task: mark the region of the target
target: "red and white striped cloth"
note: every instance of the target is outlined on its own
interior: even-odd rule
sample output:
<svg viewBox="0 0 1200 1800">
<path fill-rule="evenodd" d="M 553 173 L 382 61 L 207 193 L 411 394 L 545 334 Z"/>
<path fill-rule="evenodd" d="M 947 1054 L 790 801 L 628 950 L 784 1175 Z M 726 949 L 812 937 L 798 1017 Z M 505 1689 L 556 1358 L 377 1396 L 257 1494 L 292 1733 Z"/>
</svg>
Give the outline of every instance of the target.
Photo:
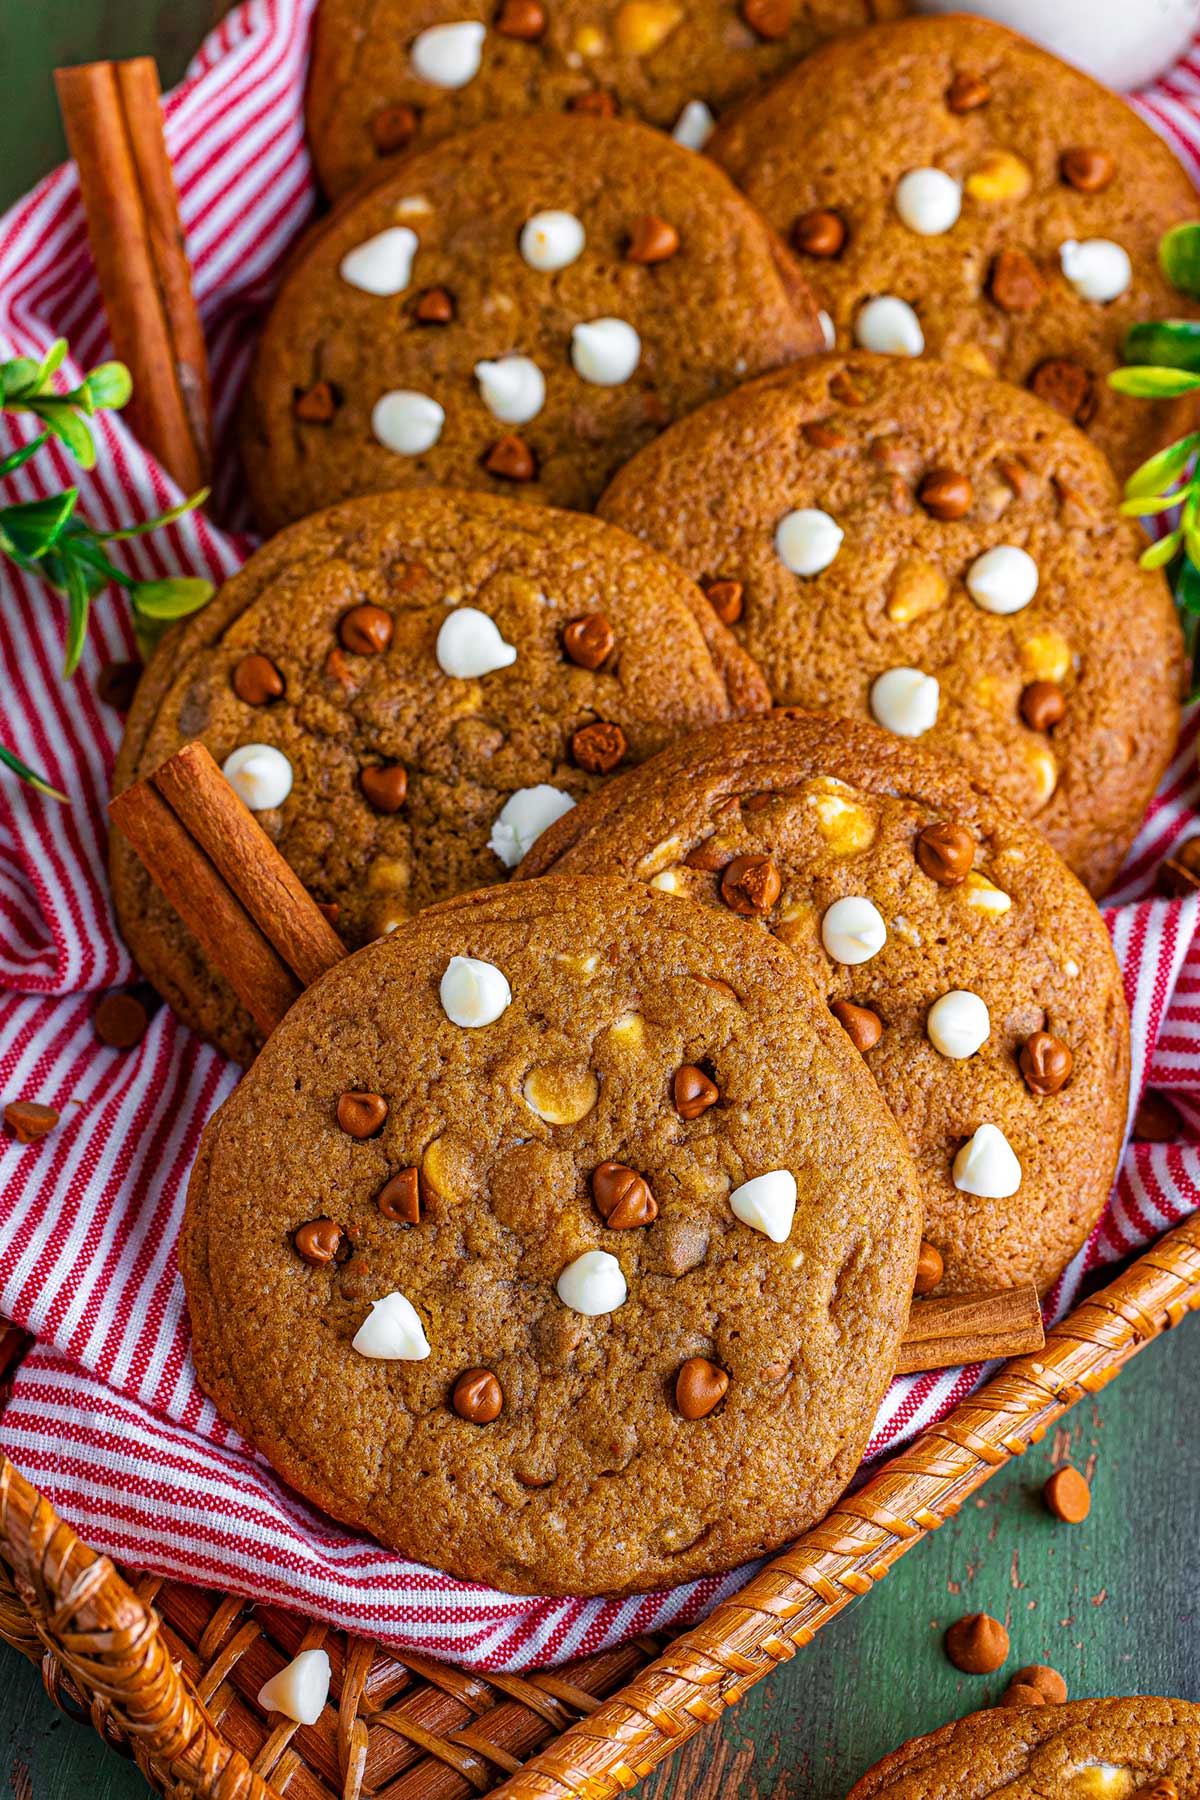
<svg viewBox="0 0 1200 1800">
<path fill-rule="evenodd" d="M 119 723 L 92 698 L 97 668 L 132 649 L 127 610 L 112 594 L 97 602 L 81 670 L 69 685 L 59 679 L 64 609 L 49 593 L 3 567 L 0 576 L 0 736 L 72 796 L 62 808 L 0 778 L 0 1096 L 37 1098 L 60 1109 L 62 1126 L 39 1146 L 0 1142 L 0 1310 L 38 1336 L 0 1421 L 2 1447 L 90 1543 L 145 1568 L 280 1603 L 407 1648 L 495 1671 L 555 1663 L 667 1623 L 690 1622 L 739 1585 L 747 1571 L 634 1600 L 527 1600 L 452 1581 L 331 1524 L 304 1504 L 220 1421 L 195 1384 L 174 1250 L 187 1174 L 203 1124 L 233 1085 L 235 1071 L 161 1009 L 136 1052 L 99 1047 L 89 1024 L 97 991 L 128 981 L 134 970 L 114 928 L 104 879 L 104 817 Z M 299 106 L 312 0 L 248 0 L 211 36 L 167 107 L 167 129 L 213 362 L 218 427 L 229 423 L 259 310 L 314 199 Z M 1157 860 L 1198 823 L 1195 716 L 1107 912 L 1134 1021 L 1134 1095 L 1148 1079 L 1174 1096 L 1186 1120 L 1186 1143 L 1129 1148 L 1107 1214 L 1054 1293 L 1057 1311 L 1070 1305 L 1087 1270 L 1142 1244 L 1200 1203 L 1200 942 L 1191 947 L 1199 903 L 1146 899 Z M 108 353 L 73 171 L 61 168 L 0 221 L 0 357 L 43 354 L 58 334 L 70 338 L 77 375 Z M 86 513 L 106 527 L 147 515 L 179 497 L 118 420 L 102 421 L 99 468 L 81 481 Z M 123 551 L 135 572 L 229 574 L 250 548 L 196 516 Z M 895 1381 L 874 1428 L 873 1456 L 936 1420 L 979 1380 L 977 1368 Z M 1200 52 L 1140 105 L 1200 177 Z M 34 498 L 79 478 L 65 458 L 49 449 L 6 484 L 16 498 Z"/>
</svg>

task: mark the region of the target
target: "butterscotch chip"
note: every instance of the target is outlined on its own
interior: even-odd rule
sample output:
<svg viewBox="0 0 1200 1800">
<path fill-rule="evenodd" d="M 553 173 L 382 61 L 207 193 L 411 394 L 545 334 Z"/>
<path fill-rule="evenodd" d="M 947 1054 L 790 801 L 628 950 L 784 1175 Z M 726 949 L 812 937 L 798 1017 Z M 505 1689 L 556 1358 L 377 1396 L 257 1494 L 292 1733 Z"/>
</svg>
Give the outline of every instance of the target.
<svg viewBox="0 0 1200 1800">
<path fill-rule="evenodd" d="M 1082 146 L 1071 148 L 1064 152 L 1060 160 L 1060 170 L 1063 181 L 1082 192 L 1093 193 L 1101 191 L 1110 184 L 1117 172 L 1113 158 L 1100 148 Z"/>
<path fill-rule="evenodd" d="M 109 706 L 121 713 L 128 713 L 144 666 L 139 661 L 110 661 L 102 666 L 96 680 L 96 694 L 101 703 Z"/>
<path fill-rule="evenodd" d="M 599 668 L 612 653 L 615 643 L 615 634 L 609 621 L 603 613 L 594 613 L 569 622 L 564 628 L 562 638 L 564 652 L 568 659 L 577 666 L 592 670 Z"/>
<path fill-rule="evenodd" d="M 419 1179 L 419 1171 L 414 1165 L 399 1171 L 388 1180 L 375 1196 L 380 1213 L 390 1221 L 414 1225 L 419 1224 L 421 1215 Z"/>
<path fill-rule="evenodd" d="M 394 628 L 391 614 L 376 604 L 362 604 L 354 607 L 343 616 L 338 627 L 338 635 L 345 649 L 360 655 L 375 655 L 385 653 L 391 642 Z"/>
<path fill-rule="evenodd" d="M 285 686 L 283 678 L 275 664 L 265 655 L 254 653 L 242 658 L 236 666 L 232 678 L 232 685 L 239 698 L 251 705 L 264 705 L 282 696 Z"/>
<path fill-rule="evenodd" d="M 373 116 L 370 127 L 372 143 L 377 155 L 390 155 L 407 148 L 417 133 L 419 120 L 416 108 L 405 103 L 398 103 L 385 107 Z"/>
<path fill-rule="evenodd" d="M 863 1053 L 875 1046 L 882 1036 L 883 1026 L 877 1014 L 870 1009 L 845 1001 L 831 1002 L 831 1011 L 846 1031 L 856 1049 Z"/>
<path fill-rule="evenodd" d="M 1066 700 L 1061 688 L 1053 681 L 1040 680 L 1030 684 L 1023 690 L 1020 705 L 1021 715 L 1032 730 L 1047 732 L 1064 717 L 1066 710 Z"/>
<path fill-rule="evenodd" d="M 621 727 L 613 722 L 598 721 L 576 731 L 571 738 L 571 756 L 577 766 L 592 774 L 607 774 L 617 767 L 627 752 L 627 741 Z"/>
<path fill-rule="evenodd" d="M 470 1423 L 487 1424 L 499 1417 L 504 1405 L 504 1397 L 500 1382 L 493 1371 L 485 1368 L 469 1369 L 457 1378 L 452 1393 L 452 1405 L 455 1412 Z"/>
<path fill-rule="evenodd" d="M 795 248 L 803 254 L 823 259 L 837 257 L 846 241 L 846 226 L 840 215 L 830 209 L 814 209 L 798 217 L 792 225 L 791 240 Z"/>
<path fill-rule="evenodd" d="M 618 109 L 616 100 L 612 94 L 604 90 L 597 89 L 572 97 L 568 103 L 568 110 L 574 114 L 609 120 L 616 118 Z"/>
<path fill-rule="evenodd" d="M 360 771 L 359 781 L 363 792 L 372 808 L 379 813 L 392 814 L 399 812 L 406 800 L 408 783 L 407 771 L 402 764 L 370 765 Z"/>
<path fill-rule="evenodd" d="M 1086 1519 L 1091 1509 L 1090 1487 L 1084 1477 L 1068 1465 L 1059 1470 L 1047 1480 L 1043 1487 L 1043 1499 L 1049 1511 L 1059 1520 L 1069 1523 L 1080 1523 Z"/>
<path fill-rule="evenodd" d="M 334 1261 L 342 1245 L 343 1235 L 339 1225 L 327 1218 L 321 1218 L 304 1223 L 296 1230 L 293 1241 L 297 1252 L 304 1261 L 314 1266 L 326 1266 Z"/>
<path fill-rule="evenodd" d="M 1087 426 L 1096 411 L 1096 384 L 1090 372 L 1080 364 L 1068 358 L 1050 357 L 1039 363 L 1030 376 L 1028 385 L 1033 393 L 1065 418 L 1080 426 Z"/>
<path fill-rule="evenodd" d="M 672 1083 L 672 1093 L 676 1110 L 684 1119 L 692 1120 L 700 1116 L 719 1100 L 719 1091 L 716 1085 L 703 1070 L 694 1065 L 684 1064 L 676 1071 Z"/>
<path fill-rule="evenodd" d="M 546 12 L 539 0 L 503 0 L 495 22 L 495 28 L 501 35 L 531 42 L 541 37 L 546 27 Z"/>
<path fill-rule="evenodd" d="M 721 896 L 729 910 L 744 916 L 766 916 L 778 901 L 781 890 L 781 879 L 773 858 L 768 855 L 744 855 L 734 857 L 724 868 L 720 885 Z"/>
<path fill-rule="evenodd" d="M 788 35 L 792 22 L 792 9 L 791 0 L 742 0 L 741 10 L 743 18 L 753 31 L 761 38 L 772 41 L 782 40 Z"/>
<path fill-rule="evenodd" d="M 969 477 L 957 470 L 939 468 L 933 470 L 922 479 L 917 496 L 920 504 L 935 518 L 944 522 L 962 518 L 970 509 L 973 498 L 973 488 Z"/>
<path fill-rule="evenodd" d="M 944 1274 L 944 1260 L 940 1251 L 927 1240 L 923 1240 L 920 1247 L 914 1284 L 914 1294 L 920 1296 L 931 1292 L 941 1284 Z"/>
<path fill-rule="evenodd" d="M 856 1468 L 905 1325 L 920 1217 L 915 1173 L 875 1085 L 784 947 L 724 914 L 611 877 L 510 884 L 451 900 L 336 965 L 281 1023 L 205 1132 L 191 1185 L 180 1253 L 199 1378 L 225 1418 L 325 1511 L 421 1563 L 513 1592 L 645 1592 L 768 1553 L 825 1514 Z M 552 1066 L 603 1074 L 602 1101 L 564 1131 L 541 1126 L 518 1094 L 522 1071 Z M 452 957 L 469 953 L 504 973 L 512 999 L 484 1030 L 456 1025 L 441 1005 L 440 984 Z M 290 1240 L 315 1183 L 337 1186 L 337 1221 L 356 1250 L 336 1272 L 303 1270 Z M 732 1211 L 729 1171 L 800 1176 L 787 1241 L 776 1242 Z M 421 1225 L 385 1222 L 375 1198 L 393 1145 L 436 1177 Z M 711 1050 L 715 1077 L 730 1097 L 690 1126 L 674 1112 L 670 1082 L 683 1061 Z M 719 1411 L 686 1425 L 675 1401 L 681 1364 L 698 1355 L 730 1377 Z M 352 1144 L 335 1120 L 336 1095 L 359 1090 L 366 1073 L 391 1107 L 382 1138 Z M 484 1429 L 467 1428 L 452 1404 L 462 1374 L 497 1377 L 505 1403 Z M 421 1324 L 428 1355 L 382 1363 L 366 1353 L 390 1319 L 409 1325 L 399 1349 L 420 1352 L 403 1299 Z M 619 1209 L 643 1186 L 671 1199 L 642 1230 L 617 1229 Z M 580 1313 L 580 1258 L 606 1276 L 605 1311 Z M 607 1224 L 590 1187 L 617 1144 L 627 1165 L 604 1194 Z M 698 976 L 738 981 L 740 1006 L 700 984 Z M 619 1032 L 637 1001 L 645 1029 Z M 804 1377 L 781 1389 L 793 1356 Z M 525 1482 L 549 1482 L 528 1505 Z"/>
<path fill-rule="evenodd" d="M 1012 1682 L 1003 1692 L 996 1704 L 1000 1707 L 1038 1707 L 1047 1705 L 1046 1697 L 1038 1688 L 1018 1683 Z"/>
<path fill-rule="evenodd" d="M 129 993 L 110 993 L 103 997 L 93 1015 L 93 1029 L 98 1039 L 106 1046 L 121 1049 L 132 1049 L 142 1040 L 149 1022 L 145 1005 L 136 995 Z"/>
<path fill-rule="evenodd" d="M 1068 1046 L 1059 1038 L 1049 1032 L 1039 1031 L 1032 1034 L 1022 1047 L 1019 1058 L 1020 1067 L 1027 1085 L 1033 1093 L 1045 1096 L 1056 1094 L 1065 1086 L 1071 1075 L 1074 1059 Z"/>
<path fill-rule="evenodd" d="M 945 1268 L 938 1293 L 962 1294 L 1032 1283 L 1045 1293 L 1093 1228 L 1111 1189 L 1128 1109 L 1126 1013 L 1120 974 L 1099 912 L 1038 833 L 951 763 L 871 727 L 826 715 L 780 711 L 763 720 L 723 726 L 692 736 L 610 783 L 568 815 L 569 829 L 532 847 L 519 873 L 601 873 L 654 884 L 669 875 L 672 896 L 727 913 L 721 881 L 737 881 L 739 863 L 771 864 L 780 888 L 766 915 L 749 910 L 744 935 L 756 942 L 768 927 L 799 961 L 831 1010 L 831 1023 L 867 1048 L 865 1065 L 901 1121 L 921 1171 L 926 1201 L 924 1266 L 936 1281 L 935 1249 Z M 1020 1167 L 1020 1184 L 1001 1206 L 987 1206 L 955 1185 L 953 1156 L 985 1121 L 1003 1133 Z M 871 904 L 886 930 L 882 946 L 858 967 L 836 964 L 825 949 L 823 923 L 833 903 Z M 943 995 L 972 996 L 987 1009 L 983 1042 L 963 1061 L 941 1051 L 928 1034 L 929 1010 Z M 1038 1034 L 1066 1033 L 1069 1024 L 1070 1086 L 1058 1099 L 1033 1091 L 1018 1068 L 1018 1053 Z M 1069 1051 L 1066 1044 L 1038 1054 L 1034 1079 L 1060 1076 Z M 737 1099 L 714 1062 L 724 1112 Z M 667 1190 L 655 1190 L 668 1217 Z"/>
<path fill-rule="evenodd" d="M 675 255 L 680 246 L 679 232 L 669 221 L 652 214 L 642 214 L 635 220 L 626 251 L 626 260 L 643 264 L 654 264 L 665 261 Z"/>
<path fill-rule="evenodd" d="M 1164 232 L 1196 215 L 1191 179 L 1166 142 L 1114 92 L 1036 45 L 965 11 L 893 21 L 821 46 L 722 120 L 705 147 L 784 238 L 801 205 L 834 207 L 846 226 L 846 245 L 813 274 L 839 343 L 855 340 L 866 305 L 886 295 L 915 311 L 922 356 L 952 363 L 967 354 L 988 360 L 993 374 L 1021 386 L 1046 358 L 1070 356 L 1095 376 L 1095 409 L 1087 431 L 1124 478 L 1157 449 L 1193 428 L 1186 397 L 1152 404 L 1111 390 L 1107 378 L 1121 363 L 1129 326 L 1147 320 L 1200 317 L 1200 302 L 1173 292 L 1157 260 Z M 895 201 L 905 176 L 927 168 L 944 170 L 963 184 L 963 208 L 949 228 L 927 236 L 911 229 Z M 1062 258 L 1075 267 L 1071 245 L 1106 239 L 1128 255 L 1132 275 L 1124 290 L 1101 303 L 1065 275 Z"/>
<path fill-rule="evenodd" d="M 1178 1785 L 1169 1777 L 1160 1777 L 1140 1787 L 1133 1796 L 1133 1800 L 1180 1800 Z"/>
<path fill-rule="evenodd" d="M 806 441 L 815 448 L 837 450 L 845 448 L 851 441 L 848 433 L 838 428 L 819 421 L 814 421 L 803 425 L 803 435 Z"/>
<path fill-rule="evenodd" d="M 744 610 L 744 590 L 742 582 L 719 580 L 711 583 L 705 589 L 706 597 L 721 623 L 727 626 L 734 624 L 741 618 Z"/>
<path fill-rule="evenodd" d="M 367 1139 L 380 1130 L 387 1116 L 388 1106 L 383 1096 L 372 1092 L 355 1090 L 342 1093 L 338 1098 L 336 1109 L 337 1121 L 342 1130 L 357 1139 Z"/>
<path fill-rule="evenodd" d="M 297 391 L 294 398 L 293 411 L 296 418 L 302 422 L 314 424 L 329 424 L 334 418 L 337 408 L 337 400 L 332 386 L 328 381 L 319 380 L 306 389 Z"/>
<path fill-rule="evenodd" d="M 729 1389 L 729 1373 L 718 1365 L 702 1357 L 694 1357 L 686 1360 L 681 1366 L 676 1377 L 675 1394 L 677 1409 L 686 1420 L 695 1421 L 706 1417 L 715 1410 Z"/>
<path fill-rule="evenodd" d="M 448 324 L 455 318 L 455 304 L 452 295 L 443 287 L 432 287 L 424 290 L 418 297 L 414 307 L 414 317 L 423 324 Z"/>
<path fill-rule="evenodd" d="M 536 458 L 524 439 L 514 433 L 508 433 L 490 447 L 484 459 L 484 466 L 489 473 L 508 480 L 522 482 L 536 480 L 538 470 Z"/>
<path fill-rule="evenodd" d="M 607 1226 L 614 1230 L 625 1230 L 650 1224 L 657 1217 L 658 1207 L 648 1183 L 633 1169 L 614 1161 L 606 1161 L 596 1168 L 592 1175 L 591 1188 L 597 1210 Z"/>
<path fill-rule="evenodd" d="M 962 1672 L 972 1674 L 991 1673 L 1002 1665 L 1009 1653 L 1009 1634 L 1002 1623 L 986 1613 L 976 1613 L 960 1619 L 947 1630 L 944 1641 L 947 1657 Z"/>
<path fill-rule="evenodd" d="M 1047 1665 L 1026 1665 L 1015 1672 L 1011 1679 L 1011 1685 L 1029 1686 L 1040 1692 L 1048 1703 L 1057 1705 L 1066 1702 L 1068 1695 L 1067 1683 L 1058 1671 Z"/>
<path fill-rule="evenodd" d="M 60 1116 L 55 1109 L 41 1103 L 27 1100 L 16 1100 L 5 1104 L 3 1114 L 5 1124 L 20 1144 L 30 1144 L 42 1140 L 58 1125 Z"/>
<path fill-rule="evenodd" d="M 1143 1094 L 1135 1112 L 1132 1133 L 1137 1141 L 1160 1143 L 1176 1141 L 1182 1135 L 1183 1123 L 1180 1113 L 1166 1095 L 1157 1090 L 1147 1089 Z"/>
</svg>

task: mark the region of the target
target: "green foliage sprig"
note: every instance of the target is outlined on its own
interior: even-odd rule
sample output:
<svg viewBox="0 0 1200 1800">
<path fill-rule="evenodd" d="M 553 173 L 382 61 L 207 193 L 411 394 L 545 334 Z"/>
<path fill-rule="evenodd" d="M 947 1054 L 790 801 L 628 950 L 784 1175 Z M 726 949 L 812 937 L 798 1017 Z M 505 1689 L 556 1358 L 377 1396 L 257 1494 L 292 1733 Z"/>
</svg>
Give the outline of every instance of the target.
<svg viewBox="0 0 1200 1800">
<path fill-rule="evenodd" d="M 145 657 L 168 624 L 200 609 L 213 595 L 211 582 L 186 576 L 144 581 L 130 576 L 112 561 L 105 546 L 158 530 L 205 501 L 207 489 L 148 521 L 108 532 L 91 525 L 79 512 L 79 489 L 72 487 L 47 499 L 0 506 L 0 554 L 65 598 L 68 607 L 63 678 L 72 676 L 83 652 L 91 602 L 110 585 L 122 588 L 130 595 L 137 646 Z M 43 428 L 32 440 L 0 460 L 0 480 L 15 473 L 52 440 L 58 440 L 84 470 L 95 467 L 96 449 L 90 422 L 101 410 L 122 408 L 131 396 L 132 384 L 128 369 L 115 361 L 97 366 L 78 387 L 62 394 L 54 392 L 53 379 L 68 353 L 67 341 L 59 339 L 41 363 L 23 357 L 0 364 L 0 412 L 32 415 Z M 39 791 L 61 800 L 66 797 L 1 744 L 0 761 Z"/>
<path fill-rule="evenodd" d="M 1194 672 L 1200 631 L 1200 432 L 1192 432 L 1150 457 L 1127 479 L 1121 513 L 1144 518 L 1177 510 L 1173 528 L 1144 551 L 1140 559 L 1142 567 L 1167 569 Z M 1109 375 L 1109 385 L 1120 393 L 1148 399 L 1176 398 L 1200 389 L 1200 320 L 1166 320 L 1134 324 L 1126 333 L 1122 349 L 1127 365 Z M 1165 276 L 1178 292 L 1200 298 L 1200 223 L 1188 223 L 1169 231 L 1159 245 L 1159 262 Z"/>
</svg>

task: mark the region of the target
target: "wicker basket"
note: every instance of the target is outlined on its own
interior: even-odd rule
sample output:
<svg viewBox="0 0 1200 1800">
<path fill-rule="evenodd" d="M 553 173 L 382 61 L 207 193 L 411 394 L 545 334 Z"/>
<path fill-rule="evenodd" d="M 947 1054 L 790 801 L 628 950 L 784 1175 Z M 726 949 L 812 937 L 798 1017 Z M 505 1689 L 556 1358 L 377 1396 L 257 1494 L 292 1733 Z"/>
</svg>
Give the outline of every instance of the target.
<svg viewBox="0 0 1200 1800">
<path fill-rule="evenodd" d="M 818 1631 L 1005 1463 L 1038 1439 L 1078 1398 L 1103 1386 L 1150 1340 L 1200 1305 L 1199 1215 L 1170 1233 L 1050 1332 L 1043 1351 L 1013 1361 L 946 1420 L 879 1468 L 867 1483 L 702 1623 L 671 1641 L 642 1638 L 553 1672 L 483 1676 L 409 1654 L 402 1657 L 294 1614 L 150 1577 L 126 1575 L 87 1547 L 7 1461 L 0 1457 L 0 1636 L 40 1665 L 47 1690 L 60 1707 L 90 1719 L 107 1742 L 133 1756 L 158 1792 L 186 1800 L 267 1800 L 286 1791 L 293 1800 L 353 1800 L 386 1787 L 389 1800 L 469 1800 L 473 1793 L 511 1800 L 601 1800 L 628 1788 Z M 334 1673 L 330 1701 L 319 1724 L 306 1728 L 263 1716 L 254 1699 L 264 1681 L 299 1650 L 319 1644 L 328 1649 Z M 0 1372 L 14 1365 L 24 1343 L 18 1331 L 0 1326 Z"/>
</svg>

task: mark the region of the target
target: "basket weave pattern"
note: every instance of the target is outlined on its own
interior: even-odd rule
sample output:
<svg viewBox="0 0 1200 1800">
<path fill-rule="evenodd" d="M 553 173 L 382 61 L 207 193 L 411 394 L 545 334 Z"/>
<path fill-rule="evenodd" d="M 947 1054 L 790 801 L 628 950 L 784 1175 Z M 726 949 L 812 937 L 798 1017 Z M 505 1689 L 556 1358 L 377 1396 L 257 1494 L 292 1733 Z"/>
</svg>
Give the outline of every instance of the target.
<svg viewBox="0 0 1200 1800">
<path fill-rule="evenodd" d="M 605 1800 L 628 1788 L 814 1635 L 1009 1460 L 1038 1439 L 1078 1398 L 1101 1389 L 1149 1340 L 1200 1306 L 1200 1222 L 1197 1216 L 1169 1234 L 1049 1333 L 1044 1351 L 1013 1361 L 942 1423 L 884 1464 L 867 1483 L 702 1623 L 669 1643 L 643 1638 L 555 1672 L 484 1677 L 406 1653 L 402 1660 L 373 1644 L 289 1614 L 148 1577 L 128 1581 L 82 1542 L 20 1475 L 0 1457 L 0 1636 L 40 1665 L 51 1698 L 88 1718 L 109 1741 L 133 1754 L 155 1789 L 174 1800 L 269 1800 L 285 1791 L 296 1800 L 350 1800 L 385 1790 L 389 1800 L 469 1800 L 474 1793 L 509 1800 Z M 334 1681 L 324 1718 L 311 1728 L 263 1717 L 254 1701 L 261 1684 L 298 1650 L 322 1644 L 330 1654 Z M 18 1349 L 19 1333 L 0 1333 L 0 1370 Z"/>
</svg>

